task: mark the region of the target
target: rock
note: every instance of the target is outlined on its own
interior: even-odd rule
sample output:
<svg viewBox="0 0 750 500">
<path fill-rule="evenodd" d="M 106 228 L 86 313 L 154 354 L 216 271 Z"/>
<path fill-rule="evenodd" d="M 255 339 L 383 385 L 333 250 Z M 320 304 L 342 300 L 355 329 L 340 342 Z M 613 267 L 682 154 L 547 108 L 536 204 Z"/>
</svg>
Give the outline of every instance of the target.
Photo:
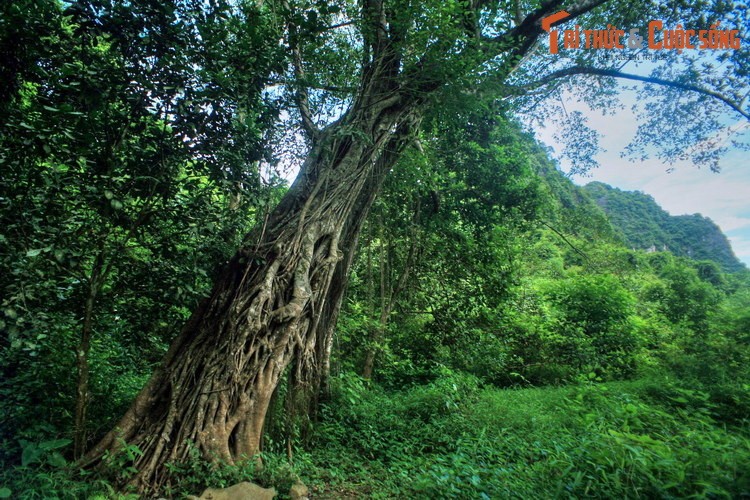
<svg viewBox="0 0 750 500">
<path fill-rule="evenodd" d="M 302 481 L 297 481 L 291 488 L 289 494 L 292 500 L 307 500 L 309 493 L 308 487 L 301 482 Z"/>
<path fill-rule="evenodd" d="M 263 488 L 255 484 L 248 482 L 242 482 L 228 488 L 221 489 L 207 488 L 197 500 L 272 500 L 277 494 L 276 490 L 272 488 Z"/>
</svg>

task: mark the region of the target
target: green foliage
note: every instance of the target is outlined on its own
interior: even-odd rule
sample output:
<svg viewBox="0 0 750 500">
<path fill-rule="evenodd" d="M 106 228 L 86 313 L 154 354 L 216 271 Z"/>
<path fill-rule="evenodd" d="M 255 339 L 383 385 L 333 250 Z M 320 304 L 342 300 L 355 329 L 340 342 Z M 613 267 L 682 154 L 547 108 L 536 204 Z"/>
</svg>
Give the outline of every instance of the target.
<svg viewBox="0 0 750 500">
<path fill-rule="evenodd" d="M 612 223 L 622 235 L 628 246 L 644 250 L 668 250 L 678 256 L 682 256 L 697 260 L 704 260 L 716 263 L 724 270 L 732 272 L 742 270 L 744 266 L 734 254 L 728 240 L 715 223 L 699 214 L 675 216 L 671 216 L 659 206 L 652 197 L 640 192 L 629 192 L 620 190 L 599 182 L 591 182 L 583 188 L 604 211 Z"/>
<path fill-rule="evenodd" d="M 199 450 L 191 446 L 188 459 L 177 463 L 168 464 L 168 469 L 173 479 L 165 493 L 171 496 L 201 493 L 206 487 L 223 488 L 228 487 L 243 481 L 252 481 L 255 475 L 256 463 L 251 459 L 232 467 L 220 462 L 212 464 L 203 459 Z"/>
<path fill-rule="evenodd" d="M 0 498 L 47 499 L 75 499 L 79 498 L 133 500 L 139 495 L 116 492 L 107 480 L 90 472 L 73 469 L 58 451 L 70 444 L 70 440 L 63 439 L 38 443 L 22 442 L 23 455 L 21 464 L 0 472 Z M 293 464 L 283 455 L 267 454 L 230 466 L 220 462 L 212 464 L 204 460 L 197 448 L 191 448 L 188 459 L 178 463 L 169 464 L 172 481 L 162 493 L 170 498 L 180 498 L 186 495 L 201 493 L 206 487 L 225 488 L 243 481 L 251 481 L 266 487 L 274 487 L 281 492 L 287 492 L 299 478 L 302 470 L 310 467 L 310 457 L 300 449 Z M 135 446 L 124 446 L 117 455 L 105 457 L 106 468 L 105 477 L 111 481 L 116 477 L 127 480 L 135 471 L 131 464 L 142 452 Z"/>
<path fill-rule="evenodd" d="M 428 384 L 415 387 L 400 394 L 388 394 L 377 388 L 365 386 L 360 378 L 352 374 L 342 374 L 333 386 L 333 402 L 324 406 L 323 413 L 325 417 L 316 447 L 323 448 L 340 440 L 349 440 L 349 449 L 387 463 L 396 463 L 419 450 L 439 448 L 452 436 L 445 435 L 444 422 L 458 415 L 475 401 L 479 388 L 477 378 L 443 368 L 440 376 Z M 430 426 L 433 431 L 431 438 L 424 439 L 427 434 L 410 436 L 409 429 L 413 429 L 416 422 L 421 426 Z"/>
<path fill-rule="evenodd" d="M 536 171 L 549 198 L 528 215 L 528 222 L 545 221 L 533 230 L 521 219 L 495 218 L 472 204 L 480 189 L 459 174 L 427 177 L 432 182 L 449 182 L 450 190 L 441 190 L 441 210 L 420 233 L 424 261 L 417 265 L 419 284 L 397 303 L 383 344 L 376 383 L 347 374 L 334 379 L 332 398 L 325 405 L 312 444 L 311 482 L 321 491 L 380 497 L 476 498 L 625 497 L 733 497 L 748 493 L 750 446 L 746 430 L 748 398 L 746 296 L 741 276 L 730 278 L 712 261 L 695 262 L 662 252 L 648 253 L 624 248 L 599 208 L 541 159 Z M 376 320 L 366 306 L 367 270 L 361 259 L 340 325 L 339 366 L 357 370 L 362 338 Z M 390 186 L 399 196 L 381 201 L 395 232 L 405 227 L 412 214 L 403 212 L 404 186 Z M 476 143 L 460 153 L 472 158 L 462 169 L 482 163 Z M 441 235 L 439 252 L 430 248 L 429 230 Z M 393 182 L 422 186 L 417 177 L 395 177 Z M 567 385 L 559 388 L 531 389 L 529 385 Z M 476 377 L 467 386 L 466 373 Z M 491 386 L 516 387 L 500 391 Z"/>
<path fill-rule="evenodd" d="M 395 385 L 416 377 L 429 380 L 437 363 L 485 377 L 501 377 L 502 364 L 492 356 L 502 357 L 502 343 L 494 328 L 496 303 L 506 298 L 517 279 L 517 260 L 522 250 L 518 240 L 543 208 L 542 188 L 534 173 L 536 165 L 530 153 L 538 147 L 510 121 L 476 105 L 463 109 L 459 117 L 438 113 L 429 119 L 422 132 L 424 140 L 422 150 L 407 153 L 386 182 L 384 194 L 375 206 L 361 238 L 364 243 L 355 266 L 349 290 L 349 302 L 342 315 L 341 337 L 344 363 L 357 363 L 368 349 L 377 348 L 377 377 Z M 385 331 L 377 343 L 362 341 L 379 328 Z M 392 292 L 402 277 L 406 278 L 398 297 L 393 297 Z M 379 324 L 384 307 L 392 310 L 386 319 L 387 327 Z"/>
<path fill-rule="evenodd" d="M 105 472 L 113 479 L 113 482 L 118 482 L 122 483 L 133 477 L 138 472 L 134 465 L 135 461 L 144 454 L 137 446 L 128 444 L 120 440 L 119 443 L 120 447 L 116 453 L 106 453 L 104 457 Z"/>
<path fill-rule="evenodd" d="M 575 277 L 547 284 L 542 287 L 553 309 L 549 334 L 545 341 L 551 351 L 551 360 L 570 365 L 578 373 L 594 371 L 610 375 L 620 376 L 633 372 L 633 357 L 639 347 L 630 321 L 634 299 L 615 277 L 595 275 Z"/>
<path fill-rule="evenodd" d="M 4 119 L 0 129 L 0 324 L 0 461 L 13 463 L 19 455 L 18 439 L 37 440 L 70 433 L 76 390 L 75 352 L 84 351 L 91 374 L 87 392 L 90 439 L 101 435 L 117 420 L 199 298 L 210 285 L 218 264 L 234 251 L 247 229 L 279 192 L 261 187 L 259 161 L 265 159 L 275 105 L 261 93 L 265 76 L 278 66 L 280 58 L 271 17 L 246 3 L 239 7 L 220 1 L 204 7 L 183 2 L 131 1 L 128 5 L 45 2 L 4 2 L 1 8 L 0 43 L 3 55 L 2 73 L 10 72 L 0 99 Z M 37 419 L 40 404 L 47 410 L 44 421 Z"/>
<path fill-rule="evenodd" d="M 728 497 L 748 495 L 750 387 L 750 283 L 717 227 L 700 216 L 670 217 L 645 195 L 620 192 L 598 183 L 578 190 L 499 106 L 478 98 L 495 63 L 480 65 L 461 21 L 465 2 L 394 3 L 403 17 L 389 25 L 407 84 L 442 82 L 441 106 L 425 116 L 415 144 L 395 166 L 365 225 L 337 335 L 331 387 L 318 415 L 305 415 L 314 431 L 305 450 L 295 446 L 298 430 L 284 420 L 282 404 L 271 409 L 262 470 L 253 459 L 235 465 L 209 464 L 196 448 L 185 461 L 169 465 L 175 479 L 165 494 L 179 496 L 250 479 L 285 490 L 300 477 L 326 495 L 450 498 L 645 497 Z M 0 169 L 0 498 L 116 497 L 110 485 L 71 466 L 69 448 L 76 388 L 75 352 L 84 347 L 89 368 L 89 434 L 93 439 L 112 427 L 209 285 L 217 269 L 284 191 L 278 179 L 264 179 L 261 169 L 277 162 L 268 141 L 293 143 L 277 147 L 287 153 L 299 145 L 296 128 L 275 131 L 273 124 L 281 108 L 293 115 L 294 84 L 268 91 L 268 82 L 281 82 L 295 47 L 304 62 L 294 75 L 321 121 L 338 118 L 374 45 L 351 43 L 352 36 L 374 37 L 358 19 L 361 6 L 343 2 L 292 2 L 283 6 L 246 2 L 61 2 L 21 0 L 0 5 L 0 78 Z M 106 461 L 111 479 L 131 478 L 140 449 L 126 446 Z M 373 380 L 356 375 L 371 352 L 377 355 Z M 500 27 L 509 20 L 494 6 L 479 17 Z M 371 138 L 352 126 L 341 133 L 359 142 Z M 669 250 L 674 253 L 631 251 L 622 245 Z M 631 21 L 634 14 L 623 11 L 605 22 Z M 478 93 L 453 92 L 469 81 Z M 593 99 L 610 96 L 606 83 Z M 86 318 L 90 317 L 89 341 L 83 341 Z M 672 15 L 654 4 L 653 13 Z"/>
<path fill-rule="evenodd" d="M 70 465 L 61 453 L 72 441 L 68 439 L 57 439 L 49 441 L 37 442 L 20 440 L 21 455 L 19 464 L 11 468 L 4 468 L 0 473 L 0 498 L 39 499 L 54 499 L 105 498 L 132 499 L 133 497 L 118 495 L 107 482 L 84 473 L 71 470 Z"/>
<path fill-rule="evenodd" d="M 350 376 L 343 377 L 332 401 L 326 407 L 326 415 L 308 475 L 318 488 L 376 497 L 487 498 L 583 496 L 596 498 L 631 497 L 636 493 L 650 497 L 737 496 L 747 492 L 750 485 L 746 470 L 750 461 L 750 442 L 745 435 L 729 432 L 716 422 L 708 394 L 677 385 L 661 378 L 604 385 L 588 382 L 574 388 L 496 390 L 456 384 L 456 374 L 447 373 L 427 386 L 386 393 L 374 386 L 369 390 Z M 461 394 L 461 404 L 445 405 L 451 394 Z"/>
<path fill-rule="evenodd" d="M 653 254 L 648 257 L 660 280 L 652 283 L 642 291 L 643 297 L 647 300 L 657 303 L 660 310 L 673 323 L 685 322 L 698 333 L 706 329 L 709 315 L 717 306 L 723 294 L 709 282 L 702 280 L 695 268 L 668 255 Z"/>
</svg>

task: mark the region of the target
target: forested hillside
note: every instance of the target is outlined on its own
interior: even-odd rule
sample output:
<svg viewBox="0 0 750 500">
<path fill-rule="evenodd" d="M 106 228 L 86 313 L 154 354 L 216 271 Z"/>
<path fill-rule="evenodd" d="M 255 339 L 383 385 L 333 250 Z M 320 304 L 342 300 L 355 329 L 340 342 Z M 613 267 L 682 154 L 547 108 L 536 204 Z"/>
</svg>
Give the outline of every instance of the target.
<svg viewBox="0 0 750 500">
<path fill-rule="evenodd" d="M 581 88 L 593 107 L 608 108 L 618 90 L 614 78 L 642 81 L 648 120 L 661 120 L 659 129 L 638 135 L 634 147 L 712 165 L 725 151 L 709 141 L 728 122 L 747 119 L 748 53 L 738 50 L 705 75 L 706 54 L 693 60 L 672 50 L 661 62 L 673 71 L 685 70 L 690 78 L 663 71 L 636 77 L 592 50 L 551 54 L 548 35 L 564 7 L 567 23 L 645 25 L 650 20 L 747 27 L 745 6 L 718 2 L 688 8 L 681 3 L 533 2 L 263 1 L 190 1 L 22 0 L 0 3 L 0 452 L 0 498 L 182 498 L 245 481 L 276 489 L 279 498 L 744 498 L 750 494 L 750 272 L 729 258 L 714 263 L 694 242 L 711 233 L 669 219 L 649 199 L 598 186 L 581 189 L 563 175 L 519 117 L 568 120 L 568 154 L 586 169 L 597 146 L 576 112 L 556 113 L 560 93 Z M 643 245 L 625 241 L 636 222 L 642 223 Z M 292 166 L 300 171 L 291 185 L 280 174 Z"/>
<path fill-rule="evenodd" d="M 605 212 L 613 225 L 620 232 L 630 247 L 645 250 L 669 251 L 678 256 L 688 257 L 695 260 L 710 260 L 720 265 L 724 270 L 732 272 L 745 267 L 736 257 L 729 242 L 718 226 L 711 220 L 699 214 L 672 216 L 660 207 L 651 196 L 643 193 L 623 191 L 599 182 L 592 182 L 583 187 Z"/>
</svg>

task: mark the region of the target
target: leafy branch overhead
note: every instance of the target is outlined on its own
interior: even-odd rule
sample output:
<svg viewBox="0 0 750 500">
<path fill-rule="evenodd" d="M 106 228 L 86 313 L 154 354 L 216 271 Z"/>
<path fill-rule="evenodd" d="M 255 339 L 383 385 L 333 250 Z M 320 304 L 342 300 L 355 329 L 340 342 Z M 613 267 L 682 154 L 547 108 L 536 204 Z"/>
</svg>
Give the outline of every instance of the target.
<svg viewBox="0 0 750 500">
<path fill-rule="evenodd" d="M 286 20 L 285 39 L 293 58 L 289 74 L 276 80 L 296 96 L 297 113 L 309 137 L 315 137 L 316 129 L 333 124 L 366 88 L 368 79 L 387 75 L 392 80 L 389 98 L 396 102 L 448 101 L 464 93 L 485 102 L 500 101 L 521 116 L 531 114 L 538 122 L 563 120 L 557 99 L 561 92 L 571 94 L 604 112 L 611 112 L 620 104 L 614 95 L 618 83 L 638 82 L 636 109 L 644 122 L 631 147 L 634 156 L 656 155 L 667 163 L 687 158 L 700 165 L 718 169 L 718 160 L 728 144 L 711 139 L 722 130 L 732 132 L 733 120 L 748 121 L 750 85 L 748 63 L 750 14 L 744 5 L 704 1 L 699 8 L 675 2 L 609 2 L 602 0 L 575 2 L 551 1 L 536 5 L 520 1 L 391 2 L 374 0 L 357 5 L 341 2 L 324 6 L 306 2 L 284 2 Z M 737 30 L 742 43 L 737 50 L 711 51 L 628 48 L 622 51 L 565 49 L 551 55 L 541 20 L 563 10 L 569 15 L 552 26 L 552 30 L 618 28 L 626 32 L 636 27 L 645 38 L 650 20 L 660 20 L 666 28 L 681 26 L 699 31 L 720 26 Z M 574 166 L 582 170 L 592 165 L 591 154 L 596 150 L 595 135 L 586 133 L 587 163 Z M 680 112 L 674 111 L 675 99 L 679 100 Z M 706 148 L 688 148 L 698 142 Z M 747 146 L 740 140 L 732 145 Z"/>
</svg>

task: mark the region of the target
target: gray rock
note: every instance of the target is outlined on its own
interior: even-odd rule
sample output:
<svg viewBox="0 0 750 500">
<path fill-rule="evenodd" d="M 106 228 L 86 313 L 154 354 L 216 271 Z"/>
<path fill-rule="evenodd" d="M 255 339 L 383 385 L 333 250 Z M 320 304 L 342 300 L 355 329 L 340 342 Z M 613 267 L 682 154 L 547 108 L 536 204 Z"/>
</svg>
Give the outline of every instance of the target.
<svg viewBox="0 0 750 500">
<path fill-rule="evenodd" d="M 221 489 L 207 488 L 199 498 L 198 500 L 272 500 L 277 494 L 276 490 L 272 488 L 263 488 L 255 484 L 248 482 L 242 482 L 228 488 Z"/>
<path fill-rule="evenodd" d="M 291 488 L 289 494 L 292 500 L 307 500 L 309 493 L 308 487 L 301 482 L 302 481 L 297 481 Z"/>
</svg>

